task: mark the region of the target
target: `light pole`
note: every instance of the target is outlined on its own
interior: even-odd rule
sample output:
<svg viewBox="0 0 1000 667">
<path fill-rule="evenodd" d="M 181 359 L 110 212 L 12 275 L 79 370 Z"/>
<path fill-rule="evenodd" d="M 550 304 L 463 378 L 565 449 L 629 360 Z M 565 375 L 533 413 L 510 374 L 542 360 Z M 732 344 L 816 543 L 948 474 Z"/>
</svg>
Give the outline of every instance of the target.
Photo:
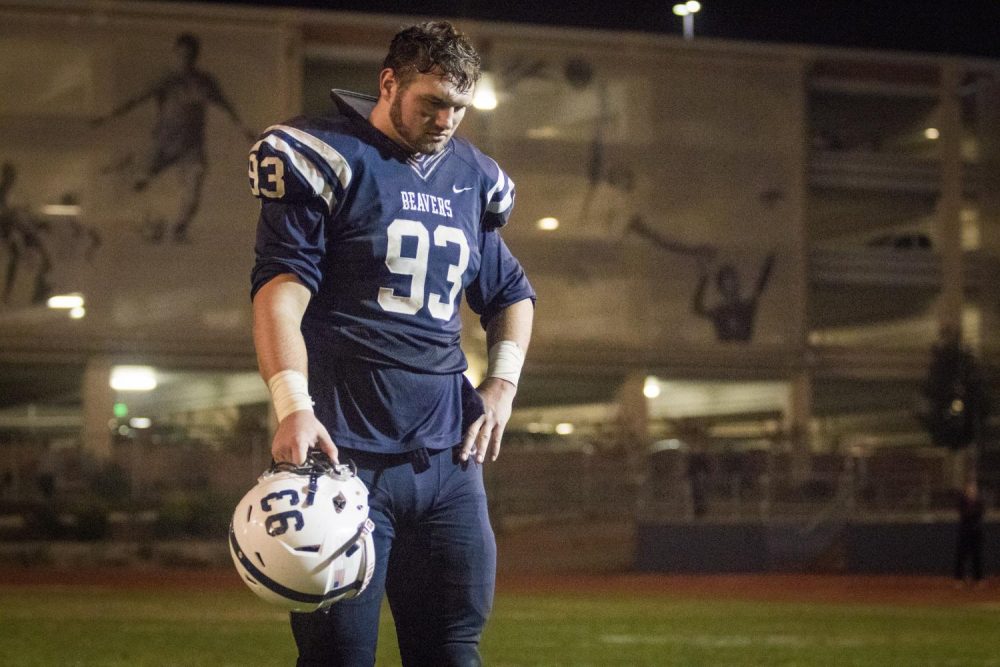
<svg viewBox="0 0 1000 667">
<path fill-rule="evenodd" d="M 687 2 L 673 5 L 673 14 L 683 17 L 683 33 L 686 40 L 693 40 L 694 32 L 694 14 L 698 12 L 701 8 L 701 3 L 696 0 L 688 0 Z"/>
</svg>

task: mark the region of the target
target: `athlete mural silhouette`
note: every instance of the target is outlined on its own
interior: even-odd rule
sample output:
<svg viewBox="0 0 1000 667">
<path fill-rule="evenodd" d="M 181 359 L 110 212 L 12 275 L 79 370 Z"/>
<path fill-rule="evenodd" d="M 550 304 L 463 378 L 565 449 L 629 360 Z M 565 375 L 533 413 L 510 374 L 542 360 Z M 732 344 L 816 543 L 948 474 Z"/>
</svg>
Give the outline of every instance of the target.
<svg viewBox="0 0 1000 667">
<path fill-rule="evenodd" d="M 692 302 L 692 310 L 696 315 L 708 319 L 713 323 L 717 340 L 722 341 L 747 342 L 752 340 L 755 320 L 759 299 L 768 284 L 776 256 L 774 252 L 769 253 L 764 262 L 752 293 L 746 297 L 742 293 L 740 274 L 732 263 L 723 263 L 715 273 L 715 281 L 721 300 L 713 306 L 709 306 L 706 294 L 710 277 L 709 264 L 718 253 L 718 249 L 708 244 L 695 245 L 669 238 L 653 229 L 636 215 L 629 223 L 625 231 L 641 237 L 663 251 L 694 258 L 699 266 L 699 278 Z"/>
<path fill-rule="evenodd" d="M 714 246 L 707 244 L 691 244 L 666 237 L 650 227 L 641 216 L 636 215 L 630 219 L 625 229 L 625 235 L 632 233 L 642 237 L 661 250 L 695 258 L 700 264 L 706 263 L 714 258 L 718 251 Z"/>
<path fill-rule="evenodd" d="M 19 270 L 22 266 L 22 260 L 32 256 L 37 258 L 38 266 L 35 276 L 31 299 L 32 305 L 44 302 L 51 292 L 50 274 L 52 267 L 51 258 L 41 238 L 42 226 L 30 217 L 28 211 L 13 207 L 9 202 L 9 194 L 17 180 L 17 170 L 11 162 L 4 162 L 0 169 L 0 241 L 8 256 L 4 276 L 3 303 L 10 303 Z"/>
<path fill-rule="evenodd" d="M 709 277 L 709 272 L 706 265 L 702 264 L 702 270 L 693 300 L 692 309 L 695 314 L 711 320 L 714 325 L 717 341 L 751 342 L 759 298 L 766 287 L 775 261 L 775 253 L 771 252 L 765 259 L 753 291 L 748 297 L 744 297 L 741 286 L 739 273 L 731 263 L 724 264 L 716 271 L 715 280 L 721 300 L 712 307 L 707 306 L 706 294 Z"/>
<path fill-rule="evenodd" d="M 155 100 L 157 117 L 153 130 L 153 148 L 140 165 L 132 188 L 137 192 L 143 191 L 152 180 L 171 167 L 178 167 L 181 180 L 181 193 L 171 234 L 175 242 L 187 242 L 189 226 L 198 210 L 207 166 L 205 151 L 206 111 L 211 104 L 223 110 L 248 141 L 255 140 L 255 133 L 243 123 L 233 106 L 225 96 L 215 76 L 196 67 L 201 45 L 199 39 L 192 34 L 182 33 L 175 40 L 176 69 L 159 80 L 151 87 L 93 122 L 96 127 L 123 115 L 148 100 Z M 158 223 L 146 232 L 151 242 L 162 241 L 166 233 L 166 223 Z M 108 171 L 129 168 L 134 165 L 135 155 L 129 155 Z"/>
<path fill-rule="evenodd" d="M 44 303 L 54 290 L 53 272 L 57 259 L 72 259 L 80 256 L 90 262 L 102 243 L 101 235 L 92 228 L 81 223 L 74 214 L 60 214 L 56 217 L 46 213 L 44 207 L 40 216 L 25 206 L 14 206 L 9 199 L 17 180 L 17 167 L 7 160 L 0 167 L 0 251 L 7 255 L 3 275 L 4 281 L 0 299 L 5 304 L 19 301 L 15 293 L 22 294 L 21 289 L 15 289 L 21 275 L 34 270 L 29 300 L 32 305 Z M 75 206 L 77 200 L 75 194 L 67 193 L 59 201 L 60 206 Z"/>
</svg>

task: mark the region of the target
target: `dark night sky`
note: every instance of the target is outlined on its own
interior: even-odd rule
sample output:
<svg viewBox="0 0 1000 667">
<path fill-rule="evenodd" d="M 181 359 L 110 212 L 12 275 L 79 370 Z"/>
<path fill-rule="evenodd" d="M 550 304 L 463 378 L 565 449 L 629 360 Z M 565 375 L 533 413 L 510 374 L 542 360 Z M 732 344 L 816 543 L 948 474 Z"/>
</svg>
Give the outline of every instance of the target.
<svg viewBox="0 0 1000 667">
<path fill-rule="evenodd" d="M 792 43 L 966 55 L 1000 59 L 1000 0 L 941 0 L 932 3 L 926 0 L 774 0 L 770 1 L 702 0 L 703 7 L 695 21 L 696 36 L 763 42 Z M 428 0 L 416 3 L 385 0 L 213 0 L 225 4 L 289 6 L 370 12 L 490 20 L 681 34 L 681 19 L 671 14 L 675 0 L 580 0 L 573 2 L 545 2 L 541 0 Z"/>
</svg>

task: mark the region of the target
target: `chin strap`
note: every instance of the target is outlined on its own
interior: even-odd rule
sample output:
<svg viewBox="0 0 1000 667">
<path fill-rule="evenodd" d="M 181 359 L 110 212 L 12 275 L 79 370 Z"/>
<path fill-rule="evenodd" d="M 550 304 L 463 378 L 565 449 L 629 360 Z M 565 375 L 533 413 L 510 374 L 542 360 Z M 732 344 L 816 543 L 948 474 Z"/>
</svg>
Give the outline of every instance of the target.
<svg viewBox="0 0 1000 667">
<path fill-rule="evenodd" d="M 318 478 L 322 474 L 319 469 L 314 467 L 309 476 L 309 481 L 307 494 L 305 499 L 304 506 L 308 507 L 312 505 L 317 490 Z"/>
</svg>

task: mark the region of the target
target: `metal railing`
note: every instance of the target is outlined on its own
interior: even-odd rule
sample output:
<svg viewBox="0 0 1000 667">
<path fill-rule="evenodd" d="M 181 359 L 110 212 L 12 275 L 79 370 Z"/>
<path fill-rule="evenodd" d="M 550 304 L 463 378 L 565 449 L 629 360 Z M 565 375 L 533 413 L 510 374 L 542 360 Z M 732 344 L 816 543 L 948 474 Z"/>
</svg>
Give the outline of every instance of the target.
<svg viewBox="0 0 1000 667">
<path fill-rule="evenodd" d="M 953 470 L 946 452 L 934 449 L 896 449 L 857 456 L 825 454 L 795 458 L 791 454 L 758 449 L 697 452 L 681 449 L 642 454 L 604 450 L 583 441 L 568 447 L 563 440 L 521 442 L 511 435 L 498 462 L 485 464 L 484 473 L 494 522 L 511 524 L 572 518 L 607 518 L 665 522 L 732 521 L 796 521 L 804 535 L 817 535 L 841 521 L 873 517 L 912 516 L 954 512 Z M 204 502 L 235 503 L 269 462 L 267 441 L 262 438 L 241 443 L 239 448 L 123 443 L 114 448 L 112 459 L 100 462 L 88 459 L 74 446 L 46 454 L 40 443 L 6 443 L 0 447 L 0 516 L 50 504 L 72 509 L 92 497 L 111 512 L 154 512 L 164 503 L 187 497 Z M 985 475 L 980 478 L 988 501 L 997 480 Z"/>
</svg>

